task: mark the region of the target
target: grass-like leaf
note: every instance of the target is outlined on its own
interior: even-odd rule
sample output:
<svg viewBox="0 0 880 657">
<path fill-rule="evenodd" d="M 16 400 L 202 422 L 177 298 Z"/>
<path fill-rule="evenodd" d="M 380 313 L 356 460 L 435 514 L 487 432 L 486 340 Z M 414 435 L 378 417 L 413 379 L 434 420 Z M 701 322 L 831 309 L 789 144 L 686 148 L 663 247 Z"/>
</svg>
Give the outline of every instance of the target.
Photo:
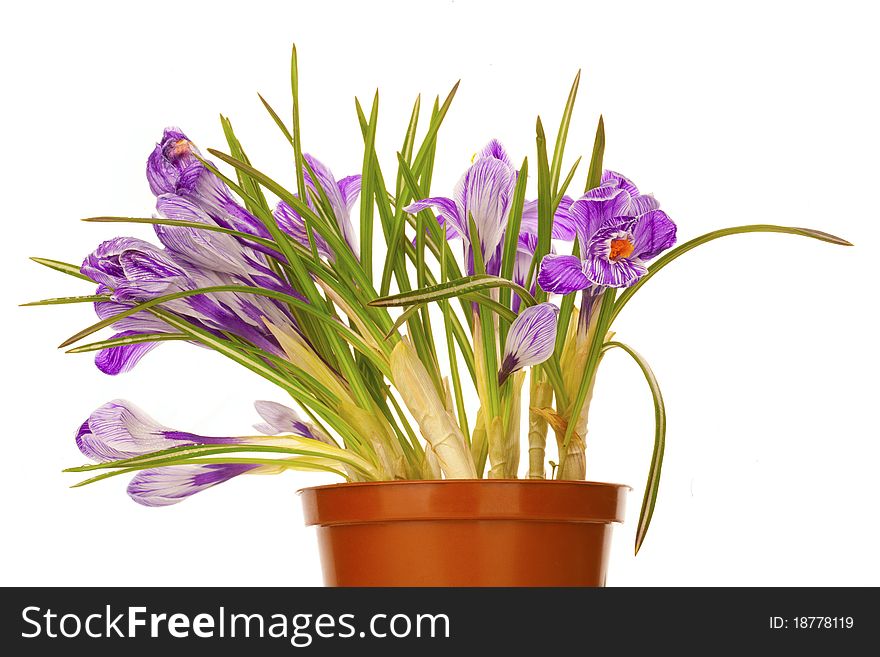
<svg viewBox="0 0 880 657">
<path fill-rule="evenodd" d="M 109 301 L 110 297 L 106 295 L 86 295 L 84 296 L 76 296 L 52 298 L 20 304 L 21 307 L 68 304 Z"/>
<path fill-rule="evenodd" d="M 695 248 L 719 238 L 731 235 L 760 232 L 779 233 L 798 235 L 842 246 L 854 246 L 849 241 L 831 234 L 813 229 L 760 224 L 721 229 L 705 234 L 682 244 L 667 252 L 648 267 L 648 272 L 632 286 L 624 290 L 618 299 L 612 315 L 612 321 L 633 295 L 654 275 L 664 267 L 682 255 Z"/>
<path fill-rule="evenodd" d="M 665 449 L 666 431 L 666 412 L 661 390 L 654 374 L 649 365 L 641 355 L 630 347 L 620 342 L 613 341 L 606 344 L 603 349 L 619 348 L 629 354 L 638 365 L 646 379 L 652 395 L 655 413 L 655 441 L 635 538 L 635 554 L 638 554 L 646 535 L 652 519 L 658 492 Z"/>
<path fill-rule="evenodd" d="M 75 265 L 61 261 L 37 257 L 31 257 L 30 259 L 39 264 L 49 268 L 89 282 L 94 282 L 87 276 L 82 274 L 79 267 Z"/>
<path fill-rule="evenodd" d="M 521 298 L 524 306 L 531 306 L 537 303 L 535 299 L 527 289 L 509 280 L 500 277 L 482 274 L 465 277 L 419 290 L 378 298 L 368 304 L 379 307 L 402 307 L 459 297 L 472 293 L 495 288 L 509 288 Z"/>
<path fill-rule="evenodd" d="M 89 352 L 133 344 L 166 341 L 192 340 L 191 336 L 181 333 L 147 333 L 109 339 L 83 345 L 69 349 L 66 353 L 72 354 Z"/>
</svg>

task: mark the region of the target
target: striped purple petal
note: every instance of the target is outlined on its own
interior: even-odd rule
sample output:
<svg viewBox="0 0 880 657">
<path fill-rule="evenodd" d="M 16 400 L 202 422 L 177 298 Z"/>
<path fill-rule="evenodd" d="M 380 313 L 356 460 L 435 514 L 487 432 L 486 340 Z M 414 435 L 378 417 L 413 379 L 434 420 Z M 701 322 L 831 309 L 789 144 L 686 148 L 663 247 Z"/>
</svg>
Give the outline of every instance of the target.
<svg viewBox="0 0 880 657">
<path fill-rule="evenodd" d="M 144 455 L 153 452 L 174 447 L 199 444 L 233 444 L 241 441 L 230 437 L 208 437 L 170 429 L 160 424 L 135 405 L 124 400 L 114 400 L 103 405 L 94 411 L 78 430 L 76 437 L 77 446 L 84 455 L 95 461 L 104 462 Z"/>
<path fill-rule="evenodd" d="M 315 438 L 310 425 L 303 421 L 295 410 L 279 403 L 270 401 L 260 400 L 254 402 L 255 409 L 265 422 L 254 426 L 255 429 L 268 435 L 292 434 L 309 438 Z"/>
<path fill-rule="evenodd" d="M 246 255 L 244 249 L 237 239 L 229 235 L 211 231 L 177 226 L 155 225 L 155 231 L 160 241 L 167 249 L 199 267 L 207 268 L 222 272 L 237 274 L 247 273 L 249 269 L 245 261 Z M 157 198 L 156 208 L 159 215 L 167 219 L 217 226 L 210 215 L 189 199 L 177 195 L 165 194 Z"/>
<path fill-rule="evenodd" d="M 445 197 L 430 197 L 412 203 L 404 208 L 404 211 L 411 214 L 415 214 L 421 211 L 430 208 L 434 208 L 443 214 L 437 216 L 438 222 L 443 217 L 447 230 L 447 237 L 451 230 L 457 236 L 467 236 L 466 222 L 463 218 L 463 209 L 458 206 L 452 199 Z"/>
<path fill-rule="evenodd" d="M 350 249 L 355 256 L 359 258 L 358 239 L 350 218 L 350 211 L 351 205 L 347 203 L 340 186 L 329 168 L 312 155 L 304 153 L 303 157 L 314 174 L 318 184 L 326 196 L 332 209 L 339 227 Z M 308 172 L 304 166 L 305 182 L 313 191 L 317 193 L 316 182 Z M 350 181 L 346 183 L 348 194 L 354 195 L 353 183 Z M 355 196 L 346 199 L 353 203 Z"/>
<path fill-rule="evenodd" d="M 633 256 L 642 260 L 650 260 L 663 251 L 669 248 L 675 243 L 677 227 L 664 211 L 652 210 L 641 216 L 635 221 L 631 230 L 633 237 L 634 251 Z"/>
<path fill-rule="evenodd" d="M 591 190 L 588 194 L 572 203 L 569 208 L 569 212 L 575 225 L 576 232 L 581 245 L 588 244 L 596 232 L 605 225 L 616 222 L 628 209 L 631 198 L 627 192 L 616 188 L 606 187 L 601 187 Z"/>
<path fill-rule="evenodd" d="M 553 238 L 572 242 L 576 234 L 576 224 L 570 212 L 570 207 L 574 200 L 568 196 L 564 196 L 560 202 L 554 215 L 551 234 Z M 538 230 L 538 200 L 530 200 L 524 202 L 520 231 L 524 233 L 537 234 Z"/>
<path fill-rule="evenodd" d="M 304 219 L 285 202 L 279 201 L 273 213 L 273 215 L 280 228 L 294 239 L 305 248 L 311 248 L 309 238 Z M 318 232 L 313 230 L 312 234 L 316 248 L 320 256 L 333 260 L 334 256 L 325 240 Z"/>
<path fill-rule="evenodd" d="M 100 371 L 109 375 L 116 375 L 130 371 L 144 356 L 158 346 L 159 342 L 142 342 L 117 346 L 99 350 L 95 357 L 95 364 Z M 141 333 L 129 330 L 114 334 L 111 339 L 140 335 Z"/>
<path fill-rule="evenodd" d="M 592 283 L 584 273 L 582 261 L 578 257 L 571 255 L 563 255 L 549 254 L 542 259 L 537 279 L 538 285 L 547 293 L 567 294 L 590 287 Z"/>
<path fill-rule="evenodd" d="M 338 187 L 347 212 L 350 212 L 360 193 L 361 187 L 361 174 L 356 174 L 341 179 L 338 183 Z"/>
<path fill-rule="evenodd" d="M 475 159 L 490 158 L 499 160 L 512 169 L 513 165 L 500 141 L 496 139 L 492 139 L 487 145 L 483 147 Z"/>
<path fill-rule="evenodd" d="M 502 242 L 507 223 L 510 201 L 516 178 L 516 172 L 512 167 L 501 160 L 491 157 L 485 157 L 475 161 L 456 185 L 454 197 L 457 206 L 461 208 L 461 232 L 465 235 L 469 234 L 469 217 L 472 217 L 478 233 L 482 255 L 485 261 L 491 257 Z"/>
<path fill-rule="evenodd" d="M 541 363 L 551 356 L 554 350 L 559 309 L 553 304 L 544 302 L 524 309 L 511 324 L 507 338 L 498 377 L 500 386 L 514 372 L 525 367 Z"/>
<path fill-rule="evenodd" d="M 634 236 L 627 224 L 615 226 L 608 226 L 597 231 L 586 250 L 586 266 L 584 271 L 588 279 L 595 285 L 602 287 L 627 287 L 633 284 L 647 272 L 647 268 L 634 252 L 635 246 Z"/>
<path fill-rule="evenodd" d="M 249 464 L 207 464 L 205 465 L 182 465 L 168 466 L 141 471 L 130 481 L 127 491 L 130 497 L 136 502 L 145 506 L 158 507 L 175 504 L 194 494 L 261 467 Z"/>
</svg>

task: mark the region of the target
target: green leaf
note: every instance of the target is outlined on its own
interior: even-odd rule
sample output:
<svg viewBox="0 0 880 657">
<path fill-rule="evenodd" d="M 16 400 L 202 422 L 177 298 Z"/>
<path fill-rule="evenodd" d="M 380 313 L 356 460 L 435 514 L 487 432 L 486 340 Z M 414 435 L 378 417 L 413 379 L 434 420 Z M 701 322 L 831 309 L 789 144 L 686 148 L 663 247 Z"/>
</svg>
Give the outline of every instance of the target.
<svg viewBox="0 0 880 657">
<path fill-rule="evenodd" d="M 554 211 L 558 207 L 564 196 L 566 191 L 570 184 L 582 159 L 581 157 L 578 157 L 570 169 L 566 177 L 558 188 L 553 204 Z"/>
<path fill-rule="evenodd" d="M 528 161 L 525 157 L 518 173 L 516 184 L 513 193 L 508 223 L 505 231 L 505 235 L 500 272 L 500 277 L 505 279 L 512 280 L 516 260 L 528 173 Z M 502 305 L 508 306 L 510 301 L 510 291 L 507 287 L 501 290 L 499 299 Z"/>
<path fill-rule="evenodd" d="M 226 285 L 184 290 L 154 298 L 134 306 L 102 320 L 80 331 L 63 342 L 58 348 L 64 348 L 102 329 L 110 326 L 119 320 L 144 310 L 148 310 L 167 302 L 187 297 L 220 292 L 234 292 L 244 294 L 251 294 L 276 299 L 287 303 L 298 310 L 307 314 L 334 331 L 359 351 L 371 359 L 375 359 L 376 355 L 356 333 L 333 317 L 322 312 L 311 304 L 306 303 L 291 295 L 269 289 L 239 285 Z"/>
<path fill-rule="evenodd" d="M 372 253 L 374 206 L 374 177 L 373 168 L 375 160 L 374 155 L 374 148 L 377 125 L 379 95 L 377 90 L 375 94 L 371 111 L 369 127 L 366 135 L 362 170 L 360 204 L 360 257 L 361 265 L 367 274 L 368 278 L 372 281 L 373 277 Z"/>
<path fill-rule="evenodd" d="M 110 297 L 106 295 L 87 295 L 85 296 L 77 296 L 53 298 L 20 304 L 23 307 L 51 305 L 69 304 L 93 302 L 109 301 Z"/>
<path fill-rule="evenodd" d="M 547 153 L 546 137 L 540 117 L 538 117 L 536 125 L 536 139 L 538 158 L 538 227 L 537 246 L 531 262 L 526 280 L 526 288 L 531 289 L 537 268 L 543 257 L 549 253 L 551 245 L 554 207 L 552 207 L 553 199 Z M 541 295 L 545 294 L 541 290 Z"/>
<path fill-rule="evenodd" d="M 140 334 L 110 339 L 87 344 L 67 350 L 70 354 L 90 352 L 126 345 L 152 342 L 169 341 L 192 340 L 191 336 L 181 333 L 149 333 L 147 334 Z"/>
<path fill-rule="evenodd" d="M 368 303 L 372 306 L 383 307 L 401 307 L 458 297 L 471 293 L 489 289 L 507 287 L 514 291 L 521 299 L 524 306 L 531 306 L 537 303 L 534 297 L 523 287 L 511 281 L 500 277 L 488 275 L 475 275 L 457 279 L 420 290 L 378 298 Z"/>
<path fill-rule="evenodd" d="M 660 480 L 666 440 L 666 416 L 665 407 L 661 391 L 655 375 L 646 361 L 640 354 L 630 347 L 622 343 L 613 341 L 608 343 L 603 347 L 603 351 L 616 347 L 621 349 L 631 356 L 638 365 L 646 379 L 652 395 L 655 413 L 655 434 L 654 447 L 636 533 L 635 544 L 635 554 L 638 554 L 651 522 L 655 506 Z"/>
<path fill-rule="evenodd" d="M 30 257 L 31 260 L 39 264 L 49 268 L 89 282 L 95 282 L 87 276 L 82 274 L 78 266 L 65 262 L 49 259 L 37 257 Z"/>
<path fill-rule="evenodd" d="M 259 207 L 267 212 L 272 212 L 259 185 L 253 178 L 241 171 L 236 171 L 240 187 L 247 193 L 245 204 L 250 213 L 257 213 Z M 249 164 L 251 164 L 240 142 L 236 136 L 229 118 L 221 115 L 221 123 L 231 154 L 237 159 Z"/>
<path fill-rule="evenodd" d="M 854 246 L 850 242 L 842 238 L 814 229 L 759 224 L 748 225 L 717 230 L 693 239 L 674 248 L 658 259 L 648 267 L 648 272 L 632 286 L 624 290 L 616 303 L 612 317 L 612 321 L 637 290 L 641 288 L 653 275 L 680 256 L 701 245 L 722 237 L 736 234 L 762 232 L 791 234 L 803 236 L 838 245 L 847 246 Z"/>
<path fill-rule="evenodd" d="M 283 134 L 287 140 L 293 147 L 294 141 L 293 137 L 288 129 L 279 116 L 267 101 L 263 97 L 262 95 L 258 94 L 258 96 L 263 105 Z"/>
<path fill-rule="evenodd" d="M 298 93 L 299 80 L 297 54 L 295 43 L 291 52 L 291 84 L 292 106 L 292 132 L 296 171 L 297 188 L 299 197 L 304 200 L 308 198 L 304 181 L 302 145 L 300 130 L 300 111 Z"/>
<path fill-rule="evenodd" d="M 601 114 L 598 123 L 593 147 L 585 190 L 585 192 L 600 186 L 602 177 L 605 142 L 604 119 Z"/>
<path fill-rule="evenodd" d="M 584 405 L 602 355 L 602 346 L 606 335 L 614 305 L 614 301 L 617 289 L 608 287 L 602 295 L 596 321 L 594 336 L 590 344 L 583 375 L 577 391 L 577 394 L 567 413 L 569 420 L 564 436 L 562 453 L 560 457 L 559 472 L 562 474 L 567 455 L 567 450 L 577 424 L 576 420 L 579 416 Z"/>
<path fill-rule="evenodd" d="M 555 193 L 558 188 L 558 184 L 561 168 L 564 150 L 566 143 L 574 105 L 582 71 L 578 70 L 572 85 L 562 116 L 553 154 L 552 163 L 550 170 L 550 187 Z"/>
</svg>

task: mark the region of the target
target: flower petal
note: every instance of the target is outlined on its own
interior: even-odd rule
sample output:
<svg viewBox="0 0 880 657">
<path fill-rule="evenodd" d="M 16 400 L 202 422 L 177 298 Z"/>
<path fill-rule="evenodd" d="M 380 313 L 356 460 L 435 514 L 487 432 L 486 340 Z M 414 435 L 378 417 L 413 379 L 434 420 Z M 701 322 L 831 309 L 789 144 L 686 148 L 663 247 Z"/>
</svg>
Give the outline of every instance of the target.
<svg viewBox="0 0 880 657">
<path fill-rule="evenodd" d="M 543 258 L 537 280 L 541 288 L 548 293 L 566 294 L 590 287 L 591 282 L 584 273 L 580 259 L 572 255 L 563 255 L 549 254 Z"/>
<path fill-rule="evenodd" d="M 629 207 L 627 209 L 626 214 L 628 215 L 637 217 L 651 210 L 659 209 L 660 205 L 659 203 L 653 195 L 649 194 L 631 198 Z"/>
<path fill-rule="evenodd" d="M 309 425 L 303 421 L 295 410 L 276 402 L 260 400 L 254 402 L 254 407 L 265 422 L 265 424 L 254 425 L 256 429 L 268 435 L 293 434 L 309 438 L 315 438 Z"/>
<path fill-rule="evenodd" d="M 502 144 L 496 139 L 492 139 L 479 153 L 476 159 L 491 158 L 499 160 L 512 168 L 513 166 Z"/>
<path fill-rule="evenodd" d="M 303 218 L 285 202 L 279 201 L 273 213 L 273 215 L 280 228 L 294 239 L 301 245 L 306 248 L 310 248 L 309 238 Z M 324 239 L 317 231 L 313 231 L 312 233 L 316 248 L 320 256 L 330 259 L 334 259 L 332 252 Z"/>
<path fill-rule="evenodd" d="M 499 373 L 499 385 L 503 383 L 510 374 L 522 368 L 543 362 L 552 355 L 555 344 L 557 322 L 559 310 L 554 304 L 545 302 L 525 309 L 519 314 L 510 327 Z"/>
<path fill-rule="evenodd" d="M 663 251 L 669 248 L 676 242 L 676 224 L 662 210 L 651 210 L 637 219 L 632 228 L 634 251 L 633 256 L 642 260 L 648 260 L 653 258 Z"/>
<path fill-rule="evenodd" d="M 127 492 L 134 501 L 145 506 L 155 507 L 172 505 L 196 493 L 253 470 L 261 466 L 247 464 L 209 464 L 205 465 L 184 465 L 168 466 L 141 471 L 130 482 Z"/>
<path fill-rule="evenodd" d="M 472 217 L 478 233 L 484 261 L 491 257 L 502 240 L 507 223 L 509 206 L 516 176 L 514 169 L 499 159 L 491 158 L 483 158 L 477 160 L 467 171 L 456 186 L 454 197 L 458 205 L 462 208 L 460 233 L 469 235 L 469 217 Z"/>
<path fill-rule="evenodd" d="M 587 260 L 586 275 L 593 284 L 604 287 L 627 287 L 633 284 L 647 272 L 647 268 L 638 260 L 624 259 L 612 261 L 602 257 L 592 257 Z"/>
<path fill-rule="evenodd" d="M 159 342 L 143 342 L 102 349 L 96 354 L 95 363 L 98 369 L 105 374 L 112 375 L 128 372 L 148 353 L 158 346 Z M 111 339 L 133 336 L 141 333 L 137 331 L 124 331 L 113 335 Z"/>
<path fill-rule="evenodd" d="M 588 244 L 599 229 L 617 219 L 624 213 L 628 206 L 631 198 L 625 191 L 608 187 L 592 189 L 583 197 L 575 201 L 570 205 L 569 210 L 581 245 Z"/>
<path fill-rule="evenodd" d="M 423 210 L 430 208 L 434 208 L 441 211 L 447 227 L 447 234 L 453 229 L 457 235 L 467 235 L 466 227 L 463 222 L 461 209 L 457 205 L 452 199 L 445 197 L 430 197 L 412 203 L 404 208 L 404 211 L 411 214 L 415 214 Z M 440 219 L 440 215 L 438 215 L 438 222 Z"/>
<path fill-rule="evenodd" d="M 338 185 L 342 199 L 347 211 L 350 212 L 353 205 L 360 194 L 361 186 L 361 174 L 356 174 L 344 178 L 339 181 Z"/>
<path fill-rule="evenodd" d="M 243 248 L 234 237 L 212 231 L 177 226 L 155 225 L 155 231 L 161 243 L 168 249 L 198 266 L 235 274 L 248 273 L 248 268 L 244 262 Z M 156 208 L 161 217 L 173 220 L 185 221 L 209 225 L 217 225 L 206 212 L 191 200 L 173 194 L 164 194 L 157 198 Z"/>
<path fill-rule="evenodd" d="M 568 241 L 572 241 L 576 233 L 576 224 L 569 210 L 573 200 L 570 196 L 564 196 L 561 201 L 555 213 L 552 228 L 552 238 Z M 520 231 L 524 233 L 537 234 L 538 224 L 538 200 L 530 200 L 524 202 Z"/>
<path fill-rule="evenodd" d="M 329 202 L 343 236 L 355 257 L 359 257 L 358 239 L 350 218 L 350 206 L 346 204 L 340 186 L 329 168 L 312 155 L 304 153 L 303 157 L 312 170 Z M 305 180 L 306 184 L 316 190 L 315 183 L 308 172 L 304 171 Z M 350 181 L 347 186 L 351 185 Z"/>
<path fill-rule="evenodd" d="M 78 431 L 76 442 L 81 452 L 92 460 L 103 462 L 138 456 L 163 449 L 193 443 L 189 441 L 170 441 L 162 434 L 166 429 L 133 404 L 124 400 L 113 400 L 96 409 Z"/>
<path fill-rule="evenodd" d="M 636 197 L 640 195 L 639 190 L 633 182 L 625 176 L 616 172 L 609 170 L 604 170 L 601 180 L 601 185 L 625 190 L 631 197 Z"/>
</svg>

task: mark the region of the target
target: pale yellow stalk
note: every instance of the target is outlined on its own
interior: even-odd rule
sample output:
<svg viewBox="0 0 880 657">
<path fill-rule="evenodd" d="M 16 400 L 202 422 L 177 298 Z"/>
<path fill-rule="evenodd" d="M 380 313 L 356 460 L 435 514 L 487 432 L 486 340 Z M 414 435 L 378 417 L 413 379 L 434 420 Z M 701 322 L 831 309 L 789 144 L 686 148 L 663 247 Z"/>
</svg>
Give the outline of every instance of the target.
<svg viewBox="0 0 880 657">
<path fill-rule="evenodd" d="M 430 445 L 447 479 L 476 478 L 476 471 L 464 437 L 454 418 L 439 395 L 428 373 L 408 339 L 404 338 L 394 348 L 391 354 L 390 361 L 393 383 L 402 400 L 418 424 L 423 437 Z"/>
<path fill-rule="evenodd" d="M 528 479 L 545 479 L 544 467 L 546 442 L 548 423 L 544 416 L 535 409 L 550 408 L 553 400 L 553 389 L 542 369 L 533 367 L 530 374 L 530 402 L 528 435 L 529 453 L 529 466 Z"/>
<path fill-rule="evenodd" d="M 522 390 L 526 375 L 526 371 L 520 371 L 513 374 L 508 381 L 512 391 L 506 403 L 503 433 L 503 443 L 505 447 L 503 478 L 517 478 L 520 459 L 521 435 L 521 408 Z"/>
</svg>

